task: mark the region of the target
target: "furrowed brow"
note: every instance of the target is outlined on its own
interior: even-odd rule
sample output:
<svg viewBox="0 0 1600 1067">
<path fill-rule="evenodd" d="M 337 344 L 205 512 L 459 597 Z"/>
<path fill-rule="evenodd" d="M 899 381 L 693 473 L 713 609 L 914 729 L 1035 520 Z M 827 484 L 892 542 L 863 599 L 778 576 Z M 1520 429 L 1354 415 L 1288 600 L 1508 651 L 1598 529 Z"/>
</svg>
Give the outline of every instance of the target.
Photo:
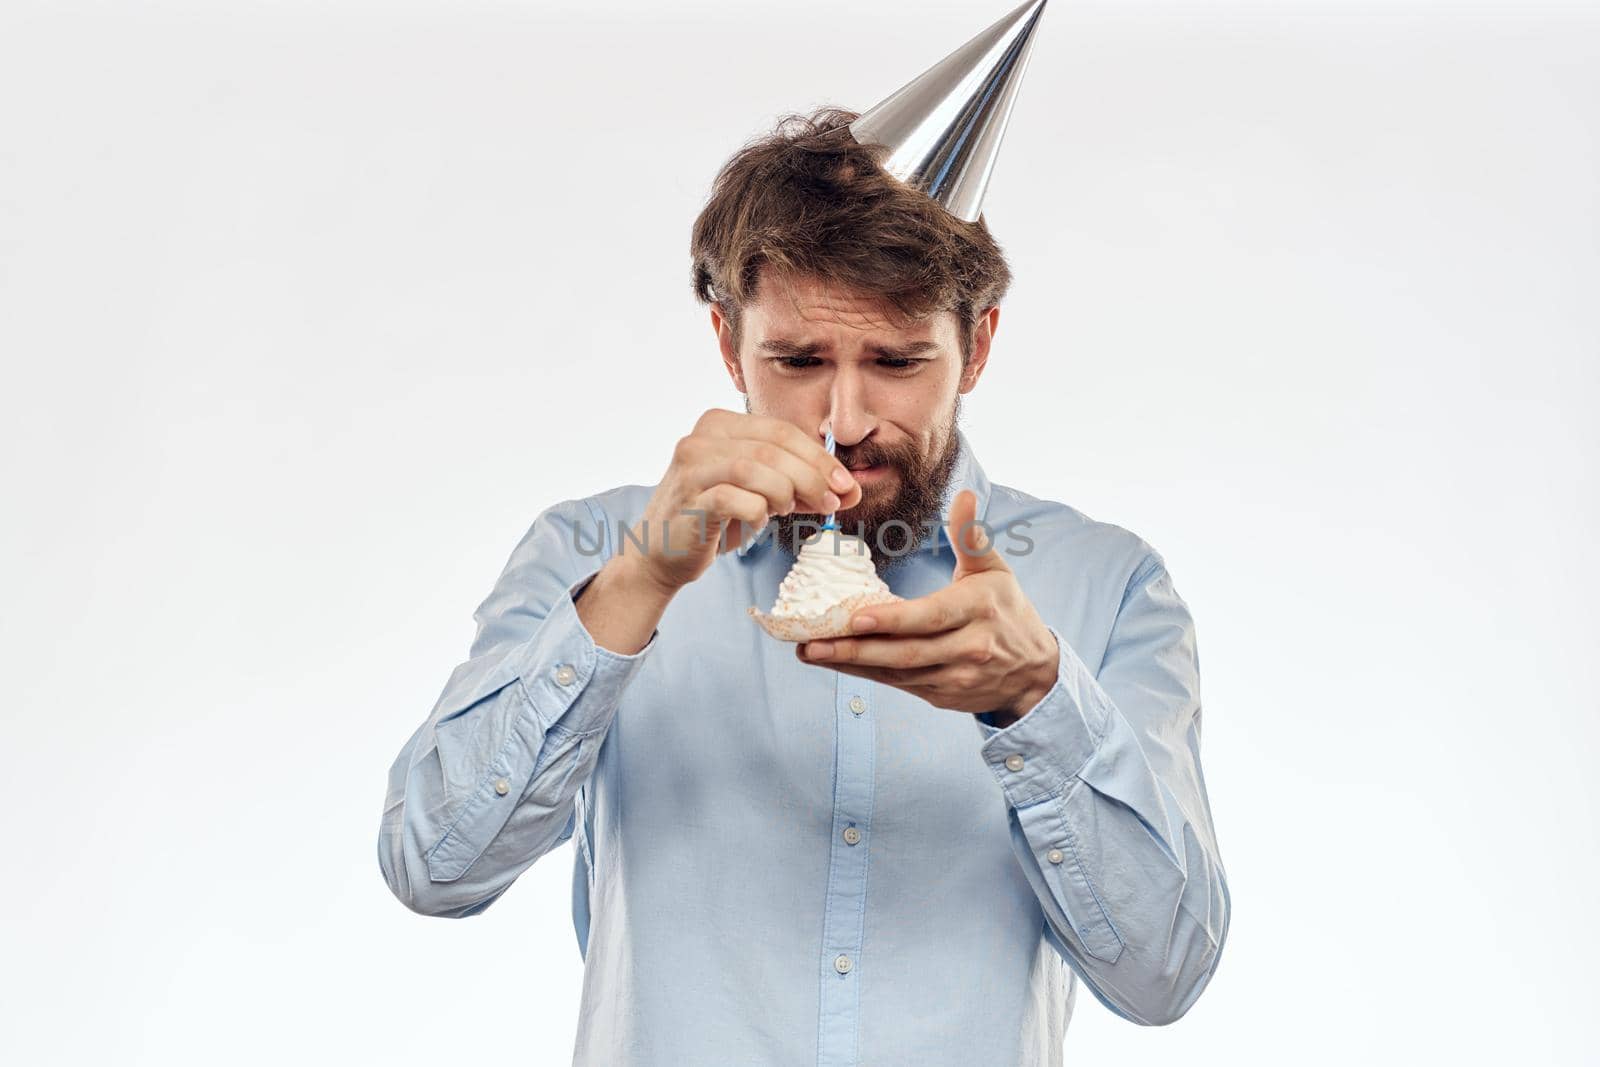
<svg viewBox="0 0 1600 1067">
<path fill-rule="evenodd" d="M 778 353 L 783 356 L 796 357 L 811 356 L 825 347 L 819 343 L 802 344 L 784 339 L 769 339 L 759 342 L 758 348 Z"/>
<path fill-rule="evenodd" d="M 932 350 L 937 350 L 939 346 L 937 342 L 929 340 L 920 340 L 899 346 L 879 345 L 872 345 L 872 349 L 881 355 L 897 358 L 908 358 Z"/>
</svg>

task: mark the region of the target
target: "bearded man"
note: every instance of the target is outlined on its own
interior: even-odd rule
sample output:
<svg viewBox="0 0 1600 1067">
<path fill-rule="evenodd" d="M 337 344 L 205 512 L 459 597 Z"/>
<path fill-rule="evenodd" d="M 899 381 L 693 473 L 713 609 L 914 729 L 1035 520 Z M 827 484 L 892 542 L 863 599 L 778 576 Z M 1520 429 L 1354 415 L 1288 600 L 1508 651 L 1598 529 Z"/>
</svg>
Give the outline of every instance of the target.
<svg viewBox="0 0 1600 1067">
<path fill-rule="evenodd" d="M 417 913 L 464 918 L 488 909 L 528 867 L 569 839 L 574 842 L 573 923 L 584 966 L 575 1065 L 1059 1065 L 1079 980 L 1110 1011 L 1138 1025 L 1167 1025 L 1187 1013 L 1215 973 L 1232 911 L 1200 762 L 1201 707 L 1194 622 L 1160 554 L 1136 534 L 988 479 L 958 414 L 988 366 L 1011 271 L 977 210 L 1043 0 L 1032 0 L 875 109 L 790 116 L 727 161 L 691 234 L 692 282 L 744 411 L 708 408 L 664 454 L 662 479 L 553 503 L 536 517 L 478 611 L 472 648 L 392 765 L 377 854 L 390 890 Z M 901 600 L 857 611 L 849 635 L 789 645 L 749 622 L 747 607 L 770 604 L 800 550 L 826 515 L 871 546 L 875 570 Z M 512 945 L 503 968 L 452 982 L 518 980 L 531 961 Z"/>
</svg>

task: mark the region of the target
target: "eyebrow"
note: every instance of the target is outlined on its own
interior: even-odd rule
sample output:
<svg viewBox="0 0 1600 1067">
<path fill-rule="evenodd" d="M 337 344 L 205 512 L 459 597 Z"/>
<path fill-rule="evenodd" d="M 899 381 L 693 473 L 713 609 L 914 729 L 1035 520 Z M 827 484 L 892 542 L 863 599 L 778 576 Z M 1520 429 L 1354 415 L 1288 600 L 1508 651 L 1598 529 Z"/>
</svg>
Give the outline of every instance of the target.
<svg viewBox="0 0 1600 1067">
<path fill-rule="evenodd" d="M 788 357 L 801 357 L 810 356 L 826 349 L 827 345 L 817 342 L 803 344 L 779 338 L 761 341 L 757 347 L 764 350 L 772 351 Z M 930 340 L 920 340 L 897 346 L 872 344 L 867 347 L 877 354 L 894 358 L 908 358 L 932 350 L 938 349 L 938 343 Z"/>
</svg>

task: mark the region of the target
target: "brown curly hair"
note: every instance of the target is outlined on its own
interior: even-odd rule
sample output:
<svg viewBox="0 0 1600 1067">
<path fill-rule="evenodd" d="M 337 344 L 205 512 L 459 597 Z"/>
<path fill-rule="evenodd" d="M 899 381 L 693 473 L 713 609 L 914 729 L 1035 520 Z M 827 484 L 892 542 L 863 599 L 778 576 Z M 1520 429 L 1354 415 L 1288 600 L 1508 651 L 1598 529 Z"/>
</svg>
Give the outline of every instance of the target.
<svg viewBox="0 0 1600 1067">
<path fill-rule="evenodd" d="M 745 144 L 718 171 L 709 200 L 692 225 L 692 289 L 701 303 L 720 303 L 738 349 L 742 307 L 755 298 L 764 265 L 784 275 L 816 275 L 853 292 L 872 294 L 887 303 L 898 327 L 945 309 L 954 312 L 960 325 L 963 365 L 971 356 L 975 326 L 982 313 L 1000 302 L 1012 282 L 1009 266 L 981 216 L 971 224 L 958 219 L 926 195 L 890 176 L 879 164 L 887 148 L 858 143 L 846 128 L 859 114 L 826 105 L 809 114 L 782 115 L 772 131 Z"/>
</svg>

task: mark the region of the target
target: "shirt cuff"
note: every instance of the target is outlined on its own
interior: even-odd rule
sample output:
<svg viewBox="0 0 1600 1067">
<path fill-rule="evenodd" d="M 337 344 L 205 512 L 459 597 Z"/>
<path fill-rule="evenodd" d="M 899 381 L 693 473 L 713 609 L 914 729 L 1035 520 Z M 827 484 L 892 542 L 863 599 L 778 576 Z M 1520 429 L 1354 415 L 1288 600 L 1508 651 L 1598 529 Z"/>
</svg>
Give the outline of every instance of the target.
<svg viewBox="0 0 1600 1067">
<path fill-rule="evenodd" d="M 653 630 L 645 646 L 633 654 L 623 654 L 598 645 L 579 616 L 575 602 L 599 572 L 599 567 L 571 584 L 549 612 L 518 666 L 518 675 L 538 721 L 539 735 L 556 725 L 574 734 L 587 735 L 605 729 L 616 709 L 622 693 L 656 643 L 659 630 Z"/>
<path fill-rule="evenodd" d="M 981 737 L 981 754 L 1013 807 L 1020 807 L 1061 792 L 1093 756 L 1104 733 L 1107 720 L 1107 699 L 1089 669 L 1055 627 L 1047 627 L 1057 642 L 1059 652 L 1057 680 L 1041 700 L 1012 724 L 1002 728 L 994 725 L 991 711 L 973 716 Z"/>
</svg>

